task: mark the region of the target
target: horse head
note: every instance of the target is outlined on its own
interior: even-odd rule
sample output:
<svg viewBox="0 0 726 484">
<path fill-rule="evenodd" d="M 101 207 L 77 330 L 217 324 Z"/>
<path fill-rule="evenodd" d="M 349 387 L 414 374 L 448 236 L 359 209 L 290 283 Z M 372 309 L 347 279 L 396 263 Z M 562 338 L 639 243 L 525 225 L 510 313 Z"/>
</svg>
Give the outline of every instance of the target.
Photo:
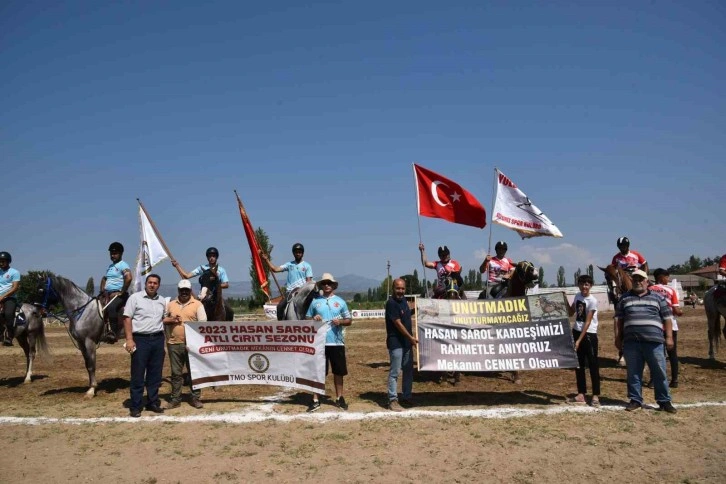
<svg viewBox="0 0 726 484">
<path fill-rule="evenodd" d="M 538 273 L 535 268 L 534 264 L 530 262 L 525 260 L 526 261 L 521 261 L 516 264 L 515 269 L 514 277 L 518 278 L 526 287 L 530 287 L 538 282 Z"/>
<path fill-rule="evenodd" d="M 618 266 L 617 267 L 611 264 L 604 268 L 599 266 L 597 267 L 604 272 L 605 277 L 608 288 L 608 297 L 611 303 L 614 305 L 619 301 L 623 294 L 632 288 L 632 279 L 629 273 Z"/>
</svg>

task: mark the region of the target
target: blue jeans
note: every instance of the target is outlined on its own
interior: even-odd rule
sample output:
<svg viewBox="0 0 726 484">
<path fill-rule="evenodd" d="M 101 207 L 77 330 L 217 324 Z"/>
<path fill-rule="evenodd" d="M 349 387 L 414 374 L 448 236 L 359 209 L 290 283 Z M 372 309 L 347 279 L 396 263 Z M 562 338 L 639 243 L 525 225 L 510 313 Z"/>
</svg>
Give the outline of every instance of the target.
<svg viewBox="0 0 726 484">
<path fill-rule="evenodd" d="M 402 398 L 407 400 L 411 398 L 412 394 L 413 378 L 413 353 L 412 348 L 402 349 L 404 348 L 398 348 L 394 349 L 389 349 L 390 364 L 390 368 L 388 380 L 388 394 L 389 402 L 398 400 L 397 387 L 398 376 L 401 369 L 403 373 L 402 390 Z"/>
<path fill-rule="evenodd" d="M 659 343 L 631 340 L 626 340 L 623 346 L 623 351 L 627 365 L 627 393 L 630 400 L 643 404 L 642 391 L 642 380 L 644 367 L 647 362 L 649 368 L 655 392 L 655 399 L 659 405 L 671 401 L 671 397 L 668 384 L 664 351 L 664 343 Z"/>
<path fill-rule="evenodd" d="M 165 339 L 163 331 L 150 336 L 133 334 L 136 350 L 131 356 L 130 406 L 130 410 L 141 410 L 143 403 L 143 391 L 146 386 L 147 398 L 147 406 L 155 406 L 160 404 L 158 393 L 162 380 L 163 365 L 165 356 Z"/>
</svg>

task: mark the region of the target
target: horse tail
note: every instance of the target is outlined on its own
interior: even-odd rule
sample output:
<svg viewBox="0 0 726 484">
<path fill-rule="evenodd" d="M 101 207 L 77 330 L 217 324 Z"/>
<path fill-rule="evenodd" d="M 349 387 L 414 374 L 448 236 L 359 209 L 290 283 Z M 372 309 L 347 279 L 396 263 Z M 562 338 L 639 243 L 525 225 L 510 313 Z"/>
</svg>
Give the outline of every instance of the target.
<svg viewBox="0 0 726 484">
<path fill-rule="evenodd" d="M 42 359 L 47 360 L 52 360 L 52 357 L 50 353 L 44 329 L 44 325 L 41 320 L 40 332 L 36 336 L 35 343 L 36 347 L 36 351 Z"/>
<path fill-rule="evenodd" d="M 714 289 L 710 289 L 704 296 L 704 305 L 706 312 L 709 341 L 716 351 L 718 350 L 721 338 L 720 323 L 721 315 L 718 309 L 714 293 Z"/>
</svg>

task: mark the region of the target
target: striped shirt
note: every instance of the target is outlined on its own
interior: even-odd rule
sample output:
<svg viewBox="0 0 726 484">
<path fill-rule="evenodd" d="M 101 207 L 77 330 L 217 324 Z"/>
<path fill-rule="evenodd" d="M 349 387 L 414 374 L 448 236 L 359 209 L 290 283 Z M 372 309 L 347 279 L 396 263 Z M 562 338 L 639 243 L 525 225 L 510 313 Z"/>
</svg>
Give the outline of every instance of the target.
<svg viewBox="0 0 726 484">
<path fill-rule="evenodd" d="M 636 341 L 664 343 L 663 323 L 668 319 L 672 319 L 672 314 L 664 298 L 654 292 L 648 291 L 640 297 L 632 291 L 626 292 L 617 306 L 615 318 L 624 321 L 624 341 L 632 340 Z"/>
</svg>

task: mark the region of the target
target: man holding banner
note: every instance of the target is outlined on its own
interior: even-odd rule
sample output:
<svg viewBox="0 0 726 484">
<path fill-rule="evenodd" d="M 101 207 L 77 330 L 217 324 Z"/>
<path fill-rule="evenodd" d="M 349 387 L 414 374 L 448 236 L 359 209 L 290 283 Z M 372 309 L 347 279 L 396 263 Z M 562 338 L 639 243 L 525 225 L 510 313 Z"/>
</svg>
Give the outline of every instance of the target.
<svg viewBox="0 0 726 484">
<path fill-rule="evenodd" d="M 334 381 L 336 396 L 335 404 L 345 411 L 349 408 L 344 396 L 343 378 L 347 373 L 347 367 L 344 341 L 345 327 L 352 325 L 352 318 L 345 301 L 334 294 L 334 290 L 338 288 L 338 283 L 330 273 L 324 273 L 317 285 L 322 288 L 323 294 L 315 298 L 311 303 L 306 315 L 307 318 L 311 318 L 317 321 L 324 321 L 328 327 L 325 344 L 326 372 L 330 366 L 334 377 Z M 313 400 L 308 408 L 308 412 L 313 412 L 319 409 L 320 405 L 317 393 L 313 393 Z"/>
<path fill-rule="evenodd" d="M 405 297 L 406 285 L 404 279 L 398 278 L 393 281 L 393 294 L 387 301 L 385 311 L 385 317 L 387 337 L 386 342 L 390 359 L 390 367 L 388 379 L 388 396 L 389 400 L 388 409 L 399 413 L 403 408 L 400 403 L 410 406 L 412 405 L 413 367 L 413 347 L 418 344 L 418 339 L 413 335 L 412 318 L 411 310 Z M 397 389 L 398 377 L 400 370 L 403 374 L 402 391 L 402 398 L 399 404 Z"/>
</svg>

